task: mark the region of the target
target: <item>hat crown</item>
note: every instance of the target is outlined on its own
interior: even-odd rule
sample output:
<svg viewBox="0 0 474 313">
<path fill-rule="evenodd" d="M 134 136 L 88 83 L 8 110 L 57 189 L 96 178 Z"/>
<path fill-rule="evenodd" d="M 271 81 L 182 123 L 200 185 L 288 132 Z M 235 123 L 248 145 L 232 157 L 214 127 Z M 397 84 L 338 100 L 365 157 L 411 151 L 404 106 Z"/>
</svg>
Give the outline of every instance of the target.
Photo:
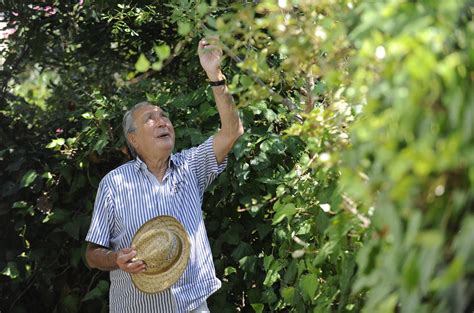
<svg viewBox="0 0 474 313">
<path fill-rule="evenodd" d="M 132 281 L 136 288 L 145 293 L 156 293 L 165 290 L 178 281 L 185 271 L 190 255 L 190 244 L 189 237 L 185 228 L 177 219 L 171 216 L 163 215 L 151 219 L 146 222 L 136 231 L 131 244 L 136 249 L 137 253 L 134 259 L 142 260 L 146 264 L 147 268 L 144 272 L 134 273 L 130 273 Z"/>
<path fill-rule="evenodd" d="M 151 229 L 145 233 L 141 239 L 143 240 L 140 251 L 137 251 L 137 258 L 143 260 L 146 265 L 146 270 L 143 274 L 154 275 L 165 272 L 168 270 L 176 263 L 182 251 L 182 247 L 181 242 L 177 235 L 166 229 Z"/>
</svg>

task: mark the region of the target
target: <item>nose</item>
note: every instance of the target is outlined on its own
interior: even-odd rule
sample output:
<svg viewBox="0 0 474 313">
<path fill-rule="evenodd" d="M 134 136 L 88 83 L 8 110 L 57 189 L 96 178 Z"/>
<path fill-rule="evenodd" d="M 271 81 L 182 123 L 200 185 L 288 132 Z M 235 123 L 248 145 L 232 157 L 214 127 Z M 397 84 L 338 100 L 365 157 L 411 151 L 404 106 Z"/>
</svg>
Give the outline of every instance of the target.
<svg viewBox="0 0 474 313">
<path fill-rule="evenodd" d="M 166 125 L 166 120 L 162 117 L 158 117 L 156 121 L 158 127 L 165 127 Z"/>
<path fill-rule="evenodd" d="M 165 117 L 161 116 L 158 114 L 156 114 L 153 118 L 156 126 L 161 127 L 165 127 L 167 124 L 167 119 Z"/>
</svg>

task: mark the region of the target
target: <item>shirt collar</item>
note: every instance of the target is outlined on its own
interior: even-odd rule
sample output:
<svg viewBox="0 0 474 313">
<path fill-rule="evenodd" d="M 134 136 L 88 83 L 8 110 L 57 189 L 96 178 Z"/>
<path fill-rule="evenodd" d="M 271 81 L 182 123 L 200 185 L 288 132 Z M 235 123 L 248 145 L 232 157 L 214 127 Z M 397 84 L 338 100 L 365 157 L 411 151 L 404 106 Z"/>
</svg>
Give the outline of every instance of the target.
<svg viewBox="0 0 474 313">
<path fill-rule="evenodd" d="M 147 169 L 147 166 L 145 162 L 138 156 L 137 156 L 134 161 L 134 167 L 136 171 L 143 170 Z M 175 165 L 175 158 L 174 154 L 171 154 L 168 160 L 168 169 L 169 169 Z"/>
</svg>

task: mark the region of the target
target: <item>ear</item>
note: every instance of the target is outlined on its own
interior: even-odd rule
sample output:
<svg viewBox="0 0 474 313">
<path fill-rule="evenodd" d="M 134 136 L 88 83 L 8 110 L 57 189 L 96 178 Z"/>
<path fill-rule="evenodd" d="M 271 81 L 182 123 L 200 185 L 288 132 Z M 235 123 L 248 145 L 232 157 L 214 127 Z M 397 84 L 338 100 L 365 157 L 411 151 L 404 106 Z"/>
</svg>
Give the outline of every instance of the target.
<svg viewBox="0 0 474 313">
<path fill-rule="evenodd" d="M 128 140 L 134 148 L 136 151 L 139 145 L 138 142 L 136 138 L 136 134 L 133 132 L 129 133 L 127 135 Z"/>
</svg>

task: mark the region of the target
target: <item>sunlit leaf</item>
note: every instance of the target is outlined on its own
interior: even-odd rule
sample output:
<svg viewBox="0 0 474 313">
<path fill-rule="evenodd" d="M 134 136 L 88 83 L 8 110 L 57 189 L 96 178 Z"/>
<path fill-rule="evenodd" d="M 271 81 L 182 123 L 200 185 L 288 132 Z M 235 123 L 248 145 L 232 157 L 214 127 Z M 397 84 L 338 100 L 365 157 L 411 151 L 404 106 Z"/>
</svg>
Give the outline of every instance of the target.
<svg viewBox="0 0 474 313">
<path fill-rule="evenodd" d="M 34 182 L 38 175 L 36 171 L 34 170 L 29 170 L 28 172 L 24 174 L 21 180 L 20 185 L 22 187 L 27 187 L 31 185 Z"/>
<path fill-rule="evenodd" d="M 149 69 L 151 64 L 150 62 L 142 52 L 139 57 L 136 63 L 135 64 L 135 68 L 137 72 L 145 72 Z"/>
<path fill-rule="evenodd" d="M 19 272 L 17 266 L 15 262 L 8 262 L 6 266 L 2 271 L 1 274 L 10 277 L 11 279 L 15 279 L 19 277 Z"/>
<path fill-rule="evenodd" d="M 285 218 L 290 218 L 298 211 L 293 203 L 288 203 L 288 204 L 277 206 L 275 207 L 276 212 L 273 218 L 273 220 L 272 224 L 275 225 L 279 223 Z"/>
<path fill-rule="evenodd" d="M 155 45 L 154 50 L 156 54 L 160 60 L 163 60 L 169 57 L 171 51 L 169 46 L 165 44 L 157 46 L 156 47 Z"/>
<path fill-rule="evenodd" d="M 256 313 L 262 313 L 264 308 L 264 304 L 260 303 L 252 303 L 251 305 L 255 312 Z"/>
</svg>

